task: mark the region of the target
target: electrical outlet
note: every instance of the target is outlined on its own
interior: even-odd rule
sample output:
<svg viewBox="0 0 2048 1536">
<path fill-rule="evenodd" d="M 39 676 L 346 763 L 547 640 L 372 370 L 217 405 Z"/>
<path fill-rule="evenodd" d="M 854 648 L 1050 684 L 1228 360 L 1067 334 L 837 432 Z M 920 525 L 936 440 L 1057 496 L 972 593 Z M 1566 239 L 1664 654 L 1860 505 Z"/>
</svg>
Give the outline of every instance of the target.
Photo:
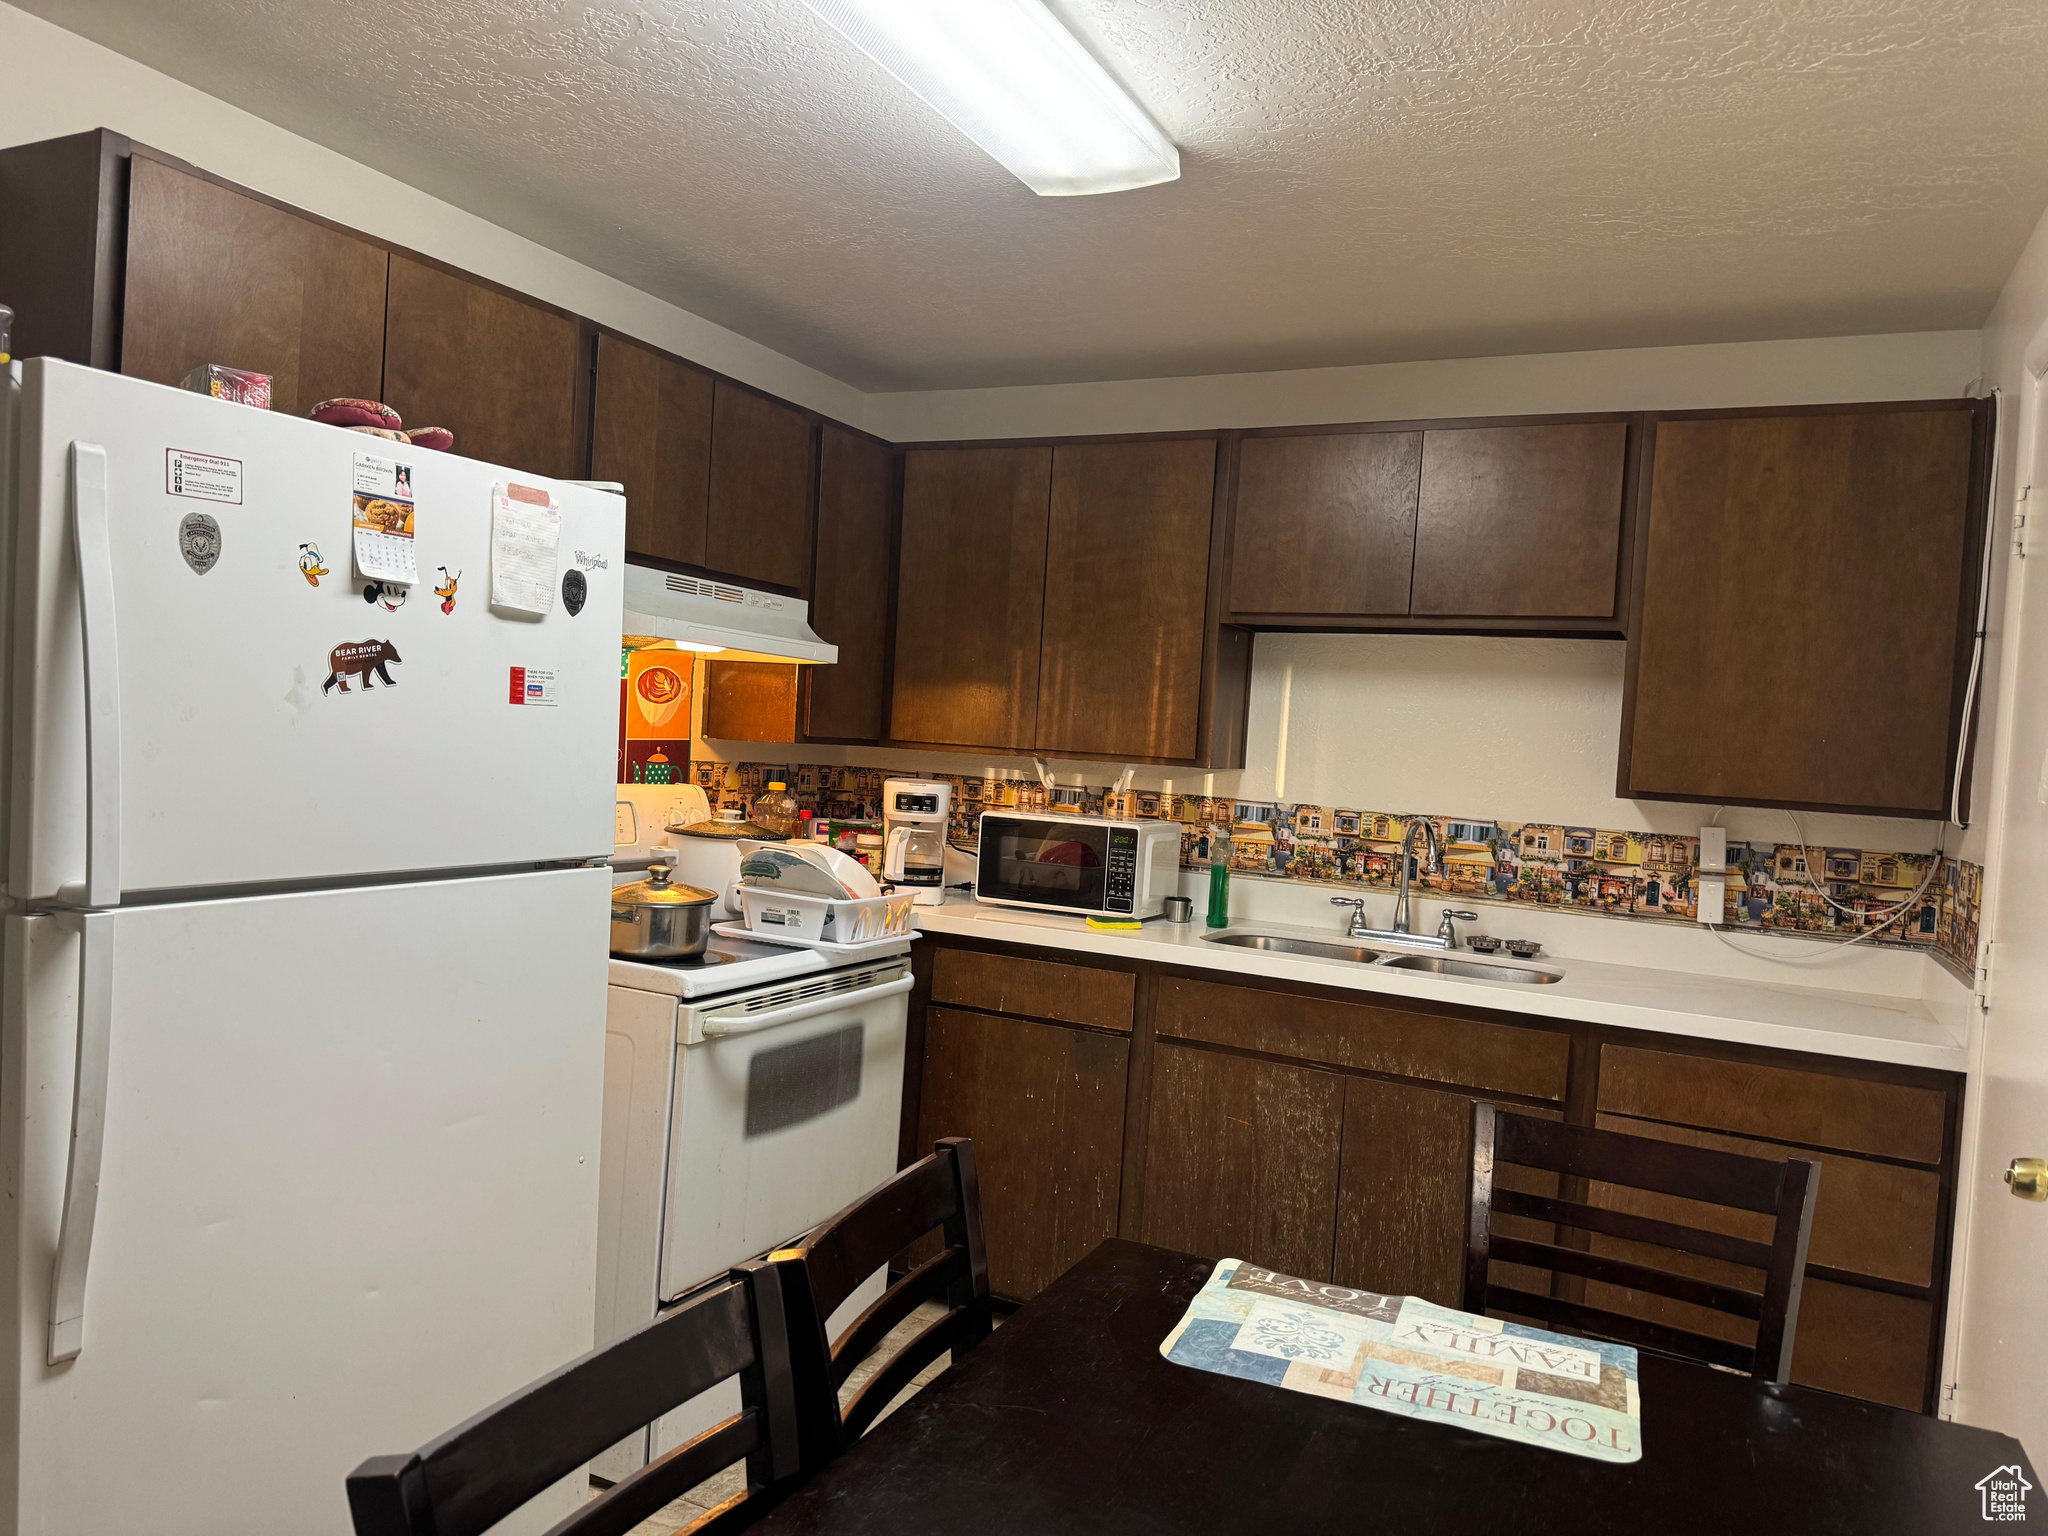
<svg viewBox="0 0 2048 1536">
<path fill-rule="evenodd" d="M 1698 921 L 1706 926 L 1719 926 L 1725 924 L 1726 876 L 1721 874 L 1703 874 L 1697 880 L 1697 899 Z"/>
<path fill-rule="evenodd" d="M 1724 873 L 1726 869 L 1726 829 L 1717 825 L 1701 827 L 1699 837 L 1699 866 L 1703 873 Z"/>
</svg>

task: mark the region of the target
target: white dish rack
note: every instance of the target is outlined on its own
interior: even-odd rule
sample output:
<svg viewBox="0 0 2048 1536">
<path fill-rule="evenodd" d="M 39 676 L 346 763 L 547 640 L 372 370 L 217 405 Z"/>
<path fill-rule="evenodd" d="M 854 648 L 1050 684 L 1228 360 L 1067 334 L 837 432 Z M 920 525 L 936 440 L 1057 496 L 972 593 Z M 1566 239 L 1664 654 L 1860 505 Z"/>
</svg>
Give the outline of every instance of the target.
<svg viewBox="0 0 2048 1536">
<path fill-rule="evenodd" d="M 839 899 L 801 894 L 762 886 L 743 884 L 736 890 L 748 937 L 771 941 L 849 946 L 908 936 L 915 932 L 914 899 L 910 891 L 857 899 Z"/>
</svg>

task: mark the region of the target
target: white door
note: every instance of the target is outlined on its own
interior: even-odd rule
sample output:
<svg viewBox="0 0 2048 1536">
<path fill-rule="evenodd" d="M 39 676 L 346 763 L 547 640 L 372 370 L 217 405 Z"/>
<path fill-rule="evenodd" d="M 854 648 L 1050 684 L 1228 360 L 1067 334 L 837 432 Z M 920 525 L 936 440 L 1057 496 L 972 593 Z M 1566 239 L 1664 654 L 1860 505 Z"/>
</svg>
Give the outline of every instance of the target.
<svg viewBox="0 0 2048 1536">
<path fill-rule="evenodd" d="M 410 1450 L 592 1344 L 609 872 L 594 869 L 135 908 L 96 917 L 112 958 L 103 1151 L 75 1359 L 49 1364 L 52 1277 L 64 1207 L 78 1035 L 79 940 L 61 915 L 7 919 L 0 1124 L 7 1127 L 0 1314 L 20 1319 L 6 1343 L 14 1396 L 0 1400 L 0 1530 L 44 1536 L 343 1536 L 350 1528 L 342 1482 L 366 1455 Z"/>
<path fill-rule="evenodd" d="M 14 648 L 17 721 L 8 893 L 43 901 L 85 878 L 89 780 L 108 796 L 94 828 L 125 892 L 192 890 L 419 870 L 455 870 L 607 854 L 611 846 L 623 553 L 623 499 L 156 385 L 42 359 L 25 364 L 18 463 L 21 568 Z M 406 465 L 414 494 L 417 580 L 399 608 L 365 600 L 351 560 L 356 459 L 363 454 Z M 537 486 L 559 502 L 560 535 L 550 612 L 522 619 L 492 608 L 493 486 L 511 481 Z M 86 753 L 86 627 L 103 628 L 94 677 L 106 724 Z M 93 457 L 74 467 L 73 443 L 104 449 L 104 494 Z"/>
<path fill-rule="evenodd" d="M 1956 1417 L 2017 1436 L 2037 1454 L 2048 1444 L 2048 1332 L 2042 1321 L 2043 1276 L 2048 1276 L 2048 1205 L 2010 1197 L 2001 1176 L 2013 1157 L 2048 1157 L 2048 589 L 2048 535 L 2039 504 L 2048 490 L 2048 391 L 2040 383 L 2047 336 L 2031 349 L 2020 408 L 2017 484 L 2033 483 L 2027 557 L 2010 559 L 2005 617 L 2005 759 L 1999 779 L 2005 789 L 1991 824 L 1998 867 L 1991 917 L 1990 985 L 1980 1064 L 1976 1079 L 1978 1132 L 1973 1183 L 1959 1203 L 1968 1213 L 1962 1283 Z"/>
</svg>

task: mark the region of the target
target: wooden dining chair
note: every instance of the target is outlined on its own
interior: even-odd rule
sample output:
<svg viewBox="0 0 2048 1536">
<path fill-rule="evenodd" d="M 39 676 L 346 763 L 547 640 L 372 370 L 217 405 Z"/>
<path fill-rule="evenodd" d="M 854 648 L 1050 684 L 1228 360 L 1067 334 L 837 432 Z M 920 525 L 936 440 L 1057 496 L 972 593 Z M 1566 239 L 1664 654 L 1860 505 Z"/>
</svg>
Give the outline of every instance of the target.
<svg viewBox="0 0 2048 1536">
<path fill-rule="evenodd" d="M 993 1329 L 973 1145 L 964 1138 L 938 1140 L 932 1154 L 904 1170 L 815 1229 L 800 1246 L 770 1255 L 783 1278 L 805 1470 L 815 1471 L 860 1437 L 915 1377 L 948 1349 L 956 1360 Z M 871 1276 L 936 1228 L 941 1235 L 942 1248 L 892 1284 L 835 1339 L 827 1340 L 827 1320 Z M 948 1310 L 923 1328 L 869 1379 L 841 1412 L 839 1389 L 890 1332 L 921 1305 L 943 1299 Z"/>
<path fill-rule="evenodd" d="M 551 1529 L 550 1536 L 618 1536 L 724 1468 L 745 1459 L 747 1488 L 684 1529 L 692 1536 L 726 1536 L 754 1522 L 787 1492 L 800 1466 L 795 1402 L 780 1284 L 771 1266 L 756 1260 L 700 1288 L 648 1325 L 559 1368 L 411 1453 L 371 1457 L 348 1476 L 346 1487 L 356 1536 L 476 1536 L 629 1434 L 703 1391 L 737 1375 L 743 1404 L 741 1412 L 622 1479 Z"/>
<path fill-rule="evenodd" d="M 1473 1139 L 1464 1310 L 1476 1313 L 1498 1312 L 1784 1382 L 1790 1370 L 1819 1164 L 1805 1159 L 1769 1160 L 1509 1113 L 1482 1101 L 1472 1108 Z M 1768 1242 L 1580 1201 L 1501 1187 L 1495 1173 L 1504 1164 L 1757 1214 L 1769 1220 Z M 1747 1344 L 1558 1294 L 1543 1294 L 1490 1279 L 1490 1261 L 1528 1266 L 1616 1291 L 1684 1303 L 1755 1323 L 1754 1342 Z M 1519 1217 L 1584 1234 L 1583 1246 L 1534 1240 L 1493 1231 L 1495 1216 Z M 1727 1272 L 1700 1259 L 1759 1273 L 1756 1289 L 1702 1275 Z M 1674 1256 L 1673 1269 L 1638 1261 L 1643 1246 Z"/>
</svg>

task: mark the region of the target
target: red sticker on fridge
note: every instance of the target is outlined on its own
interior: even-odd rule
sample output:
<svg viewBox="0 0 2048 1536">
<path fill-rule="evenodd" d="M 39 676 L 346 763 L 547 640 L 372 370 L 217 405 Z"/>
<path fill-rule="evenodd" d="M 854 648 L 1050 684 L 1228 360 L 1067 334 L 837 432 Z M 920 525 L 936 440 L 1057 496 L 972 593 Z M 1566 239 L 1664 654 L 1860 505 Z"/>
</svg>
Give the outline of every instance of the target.
<svg viewBox="0 0 2048 1536">
<path fill-rule="evenodd" d="M 515 705 L 552 707 L 558 703 L 557 690 L 557 672 L 553 669 L 547 669 L 513 666 L 509 670 L 508 702 Z"/>
</svg>

